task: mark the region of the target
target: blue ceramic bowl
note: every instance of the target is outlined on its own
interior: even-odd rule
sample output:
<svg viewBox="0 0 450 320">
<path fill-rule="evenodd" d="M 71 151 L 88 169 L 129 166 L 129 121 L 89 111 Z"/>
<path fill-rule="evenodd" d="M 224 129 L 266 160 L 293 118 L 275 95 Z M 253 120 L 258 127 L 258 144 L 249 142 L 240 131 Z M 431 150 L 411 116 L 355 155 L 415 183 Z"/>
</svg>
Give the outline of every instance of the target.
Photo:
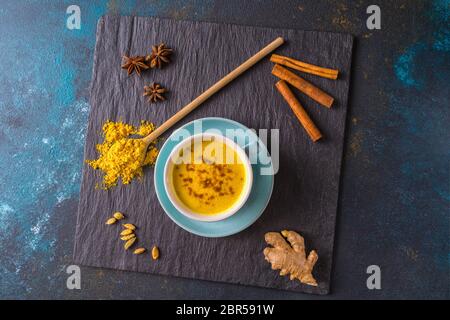
<svg viewBox="0 0 450 320">
<path fill-rule="evenodd" d="M 273 174 L 270 174 L 273 170 L 271 159 L 266 147 L 256 135 L 255 133 L 240 123 L 228 119 L 220 118 L 203 118 L 188 123 L 176 130 L 172 134 L 166 141 L 161 149 L 155 165 L 154 176 L 155 190 L 160 203 L 167 215 L 178 225 L 187 231 L 200 236 L 209 237 L 222 237 L 231 235 L 240 232 L 255 222 L 261 215 L 268 204 L 273 190 L 274 178 Z M 246 150 L 249 157 L 252 161 L 253 181 L 252 188 L 247 200 L 243 206 L 235 213 L 226 219 L 213 222 L 207 222 L 190 219 L 175 208 L 168 196 L 165 188 L 164 175 L 165 165 L 173 149 L 183 140 L 192 135 L 202 133 L 207 133 L 220 134 L 228 137 L 227 130 L 236 130 L 240 133 L 239 137 L 234 140 L 242 149 Z"/>
</svg>

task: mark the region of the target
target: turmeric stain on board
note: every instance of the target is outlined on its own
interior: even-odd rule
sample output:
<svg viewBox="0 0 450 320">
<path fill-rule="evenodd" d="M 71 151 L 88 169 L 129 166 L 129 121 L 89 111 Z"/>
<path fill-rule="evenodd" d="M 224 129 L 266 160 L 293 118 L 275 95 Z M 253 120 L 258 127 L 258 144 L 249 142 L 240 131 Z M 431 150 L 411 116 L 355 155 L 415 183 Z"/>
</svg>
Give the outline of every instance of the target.
<svg viewBox="0 0 450 320">
<path fill-rule="evenodd" d="M 102 128 L 104 140 L 101 144 L 97 144 L 96 148 L 99 154 L 99 158 L 94 160 L 88 160 L 86 161 L 93 169 L 102 170 L 104 174 L 102 184 L 95 187 L 106 190 L 117 185 L 120 178 L 124 185 L 129 184 L 135 178 L 142 178 L 143 174 L 143 167 L 149 165 L 153 165 L 159 153 L 153 142 L 146 151 L 147 146 L 145 142 L 139 139 L 130 139 L 129 135 L 138 135 L 143 137 L 151 133 L 156 128 L 153 124 L 147 121 L 142 121 L 139 127 L 135 127 L 129 124 L 118 122 L 107 121 Z"/>
</svg>

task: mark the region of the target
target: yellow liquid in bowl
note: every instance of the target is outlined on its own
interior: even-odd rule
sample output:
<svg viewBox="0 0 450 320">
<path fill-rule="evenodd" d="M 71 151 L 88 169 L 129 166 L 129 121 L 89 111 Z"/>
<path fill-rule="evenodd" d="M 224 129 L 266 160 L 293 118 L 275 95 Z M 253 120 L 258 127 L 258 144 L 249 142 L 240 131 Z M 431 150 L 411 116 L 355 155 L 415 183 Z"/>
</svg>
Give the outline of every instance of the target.
<svg viewBox="0 0 450 320">
<path fill-rule="evenodd" d="M 208 215 L 212 215 L 220 213 L 230 208 L 238 201 L 240 197 L 246 182 L 246 172 L 245 167 L 235 150 L 221 141 L 213 140 L 211 141 L 203 141 L 196 143 L 192 143 L 190 147 L 182 150 L 179 155 L 185 160 L 183 163 L 174 165 L 172 177 L 173 186 L 176 194 L 182 203 L 191 210 L 197 213 Z"/>
</svg>

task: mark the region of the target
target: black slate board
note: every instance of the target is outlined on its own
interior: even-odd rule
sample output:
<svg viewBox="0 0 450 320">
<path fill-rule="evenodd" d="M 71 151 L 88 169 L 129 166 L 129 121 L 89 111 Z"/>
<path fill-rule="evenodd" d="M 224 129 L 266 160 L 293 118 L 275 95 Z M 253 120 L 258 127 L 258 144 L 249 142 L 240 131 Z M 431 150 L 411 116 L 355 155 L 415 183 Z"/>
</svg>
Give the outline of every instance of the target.
<svg viewBox="0 0 450 320">
<path fill-rule="evenodd" d="M 277 79 L 271 75 L 272 63 L 265 59 L 232 83 L 179 123 L 180 125 L 198 118 L 216 116 L 233 119 L 251 128 L 280 128 L 280 163 L 271 200 L 261 218 L 253 225 L 239 234 L 219 239 L 204 238 L 190 234 L 173 223 L 165 214 L 159 204 L 153 187 L 153 168 L 147 168 L 143 183 L 135 182 L 125 187 L 120 186 L 109 191 L 95 190 L 95 184 L 101 181 L 101 173 L 84 166 L 75 239 L 74 258 L 77 263 L 85 265 L 266 287 L 321 294 L 329 292 L 339 181 L 344 135 L 353 37 L 345 34 L 262 28 L 138 17 L 119 17 L 105 16 L 98 22 L 91 95 L 91 108 L 85 146 L 85 159 L 97 158 L 95 144 L 101 142 L 101 126 L 108 119 L 125 121 L 137 125 L 141 119 L 148 119 L 157 124 L 161 123 L 223 76 L 275 38 L 282 35 L 287 42 L 276 52 L 323 66 L 338 68 L 341 72 L 339 80 L 335 81 L 307 75 L 302 76 L 335 97 L 335 104 L 330 111 L 293 89 L 300 101 L 326 137 L 320 142 L 313 145 L 289 108 L 273 86 Z M 316 249 L 320 255 L 314 274 L 319 283 L 318 287 L 306 286 L 279 276 L 263 258 L 264 234 L 269 231 L 278 231 L 284 229 L 298 230 L 305 238 L 307 250 Z M 135 76 L 129 77 L 120 67 L 122 54 L 145 55 L 152 44 L 164 42 L 175 50 L 172 63 L 162 70 L 152 70 L 144 73 L 142 78 Z M 161 258 L 153 263 L 149 255 L 137 256 L 123 250 L 123 244 L 118 239 L 118 227 L 105 226 L 104 221 L 116 210 L 125 212 L 131 221 L 140 227 L 138 235 L 141 244 L 150 247 L 155 244 L 161 248 Z M 142 96 L 143 85 L 153 81 L 160 82 L 170 90 L 167 102 L 151 106 Z"/>
</svg>

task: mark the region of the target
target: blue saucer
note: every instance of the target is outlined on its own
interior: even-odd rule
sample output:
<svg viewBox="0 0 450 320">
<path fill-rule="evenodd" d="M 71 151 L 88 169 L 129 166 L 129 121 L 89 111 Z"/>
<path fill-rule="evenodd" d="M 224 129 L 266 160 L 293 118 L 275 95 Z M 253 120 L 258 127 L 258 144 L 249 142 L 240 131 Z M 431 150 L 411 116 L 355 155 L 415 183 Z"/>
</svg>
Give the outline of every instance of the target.
<svg viewBox="0 0 450 320">
<path fill-rule="evenodd" d="M 273 174 L 265 175 L 261 175 L 261 168 L 267 172 L 272 172 L 272 164 L 271 159 L 266 147 L 256 135 L 257 134 L 247 132 L 248 128 L 237 122 L 228 119 L 211 117 L 199 119 L 186 124 L 175 131 L 172 134 L 166 141 L 161 149 L 155 165 L 154 178 L 156 193 L 160 203 L 167 215 L 178 225 L 189 232 L 200 236 L 209 237 L 222 237 L 231 235 L 239 232 L 245 229 L 254 223 L 261 215 L 265 209 L 270 199 L 272 193 L 274 181 Z M 253 174 L 253 184 L 251 192 L 247 201 L 243 207 L 231 217 L 217 222 L 205 222 L 193 220 L 188 218 L 179 212 L 171 203 L 166 193 L 164 186 L 164 167 L 172 150 L 182 139 L 194 134 L 194 130 L 201 124 L 201 131 L 196 131 L 195 133 L 208 132 L 220 133 L 226 135 L 226 129 L 240 129 L 246 133 L 234 141 L 248 152 L 251 159 L 257 159 L 257 164 L 252 164 Z M 257 152 L 251 146 L 258 144 Z"/>
</svg>

